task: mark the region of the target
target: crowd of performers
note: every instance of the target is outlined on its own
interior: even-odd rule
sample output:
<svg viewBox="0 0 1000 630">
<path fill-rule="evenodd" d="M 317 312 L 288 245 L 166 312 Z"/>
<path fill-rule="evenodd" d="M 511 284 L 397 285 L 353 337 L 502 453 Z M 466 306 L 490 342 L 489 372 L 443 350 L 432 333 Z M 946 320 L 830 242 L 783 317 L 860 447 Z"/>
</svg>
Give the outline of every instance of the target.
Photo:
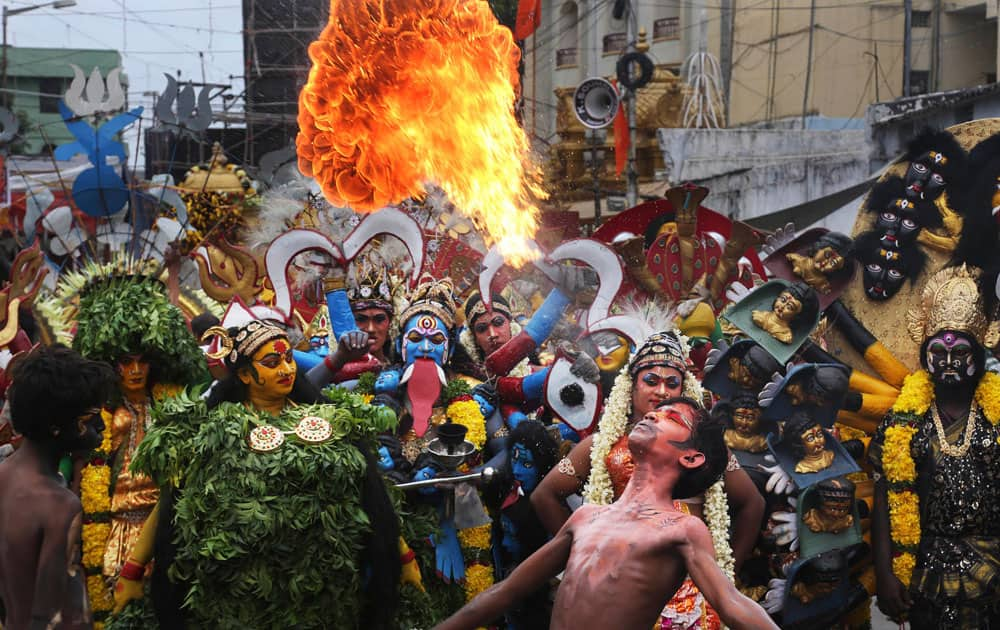
<svg viewBox="0 0 1000 630">
<path fill-rule="evenodd" d="M 867 627 L 872 605 L 915 628 L 1000 628 L 1000 399 L 996 208 L 1000 206 L 1000 139 L 971 126 L 922 133 L 865 199 L 852 236 L 817 229 L 765 235 L 703 207 L 707 190 L 686 184 L 611 219 L 589 238 L 566 240 L 518 270 L 453 235 L 429 233 L 413 217 L 427 208 L 393 207 L 349 221 L 341 232 L 320 218 L 336 210 L 309 202 L 260 247 L 210 243 L 199 254 L 201 286 L 177 287 L 176 264 L 122 255 L 75 260 L 51 290 L 40 289 L 45 251 L 26 248 L 14 261 L 2 296 L 5 410 L 0 436 L 0 591 L 4 627 L 223 628 L 565 627 L 581 621 L 586 627 Z M 230 288 L 228 305 L 216 301 L 237 264 L 261 277 Z"/>
</svg>

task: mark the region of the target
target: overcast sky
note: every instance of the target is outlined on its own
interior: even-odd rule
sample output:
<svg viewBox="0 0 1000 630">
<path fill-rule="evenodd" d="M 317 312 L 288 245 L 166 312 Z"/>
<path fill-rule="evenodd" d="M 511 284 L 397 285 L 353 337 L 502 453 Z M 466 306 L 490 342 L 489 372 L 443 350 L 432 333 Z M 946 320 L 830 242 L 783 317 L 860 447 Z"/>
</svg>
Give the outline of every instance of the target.
<svg viewBox="0 0 1000 630">
<path fill-rule="evenodd" d="M 64 9 L 42 8 L 8 18 L 8 43 L 14 46 L 63 48 L 102 48 L 120 50 L 129 80 L 129 105 L 145 105 L 143 127 L 151 120 L 151 97 L 143 96 L 143 92 L 162 92 L 166 84 L 163 72 L 174 74 L 180 69 L 181 78 L 232 85 L 231 94 L 238 95 L 243 91 L 242 13 L 240 0 L 77 0 L 77 6 Z M 26 0 L 6 1 L 9 10 L 40 3 Z M 204 53 L 204 64 L 198 53 Z M 88 75 L 91 68 L 82 68 Z"/>
</svg>

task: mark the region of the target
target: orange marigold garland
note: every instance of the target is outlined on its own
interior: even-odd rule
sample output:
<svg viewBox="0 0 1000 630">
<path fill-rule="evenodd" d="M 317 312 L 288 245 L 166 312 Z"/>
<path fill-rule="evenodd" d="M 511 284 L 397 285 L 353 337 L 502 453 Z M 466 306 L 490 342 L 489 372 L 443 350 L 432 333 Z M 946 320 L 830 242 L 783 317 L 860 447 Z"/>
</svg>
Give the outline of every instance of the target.
<svg viewBox="0 0 1000 630">
<path fill-rule="evenodd" d="M 91 454 L 87 465 L 81 470 L 80 489 L 83 514 L 82 537 L 82 561 L 87 580 L 87 588 L 96 628 L 102 628 L 105 620 L 113 607 L 113 600 L 111 592 L 102 574 L 104 552 L 110 531 L 110 512 L 111 504 L 110 495 L 111 471 L 107 463 L 111 448 L 110 430 L 106 430 L 101 444 Z M 106 426 L 110 426 L 110 417 L 104 410 Z"/>
</svg>

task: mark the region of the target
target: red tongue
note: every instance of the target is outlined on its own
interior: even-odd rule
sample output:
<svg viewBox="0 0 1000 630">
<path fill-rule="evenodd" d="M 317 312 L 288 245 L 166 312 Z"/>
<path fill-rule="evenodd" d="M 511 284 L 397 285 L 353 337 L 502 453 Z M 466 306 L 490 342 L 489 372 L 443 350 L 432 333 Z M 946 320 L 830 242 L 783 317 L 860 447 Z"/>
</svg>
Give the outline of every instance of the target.
<svg viewBox="0 0 1000 630">
<path fill-rule="evenodd" d="M 433 407 L 440 393 L 441 383 L 436 363 L 432 359 L 420 358 L 414 361 L 412 374 L 407 383 L 406 392 L 411 408 L 411 413 L 413 420 L 413 429 L 418 437 L 422 437 L 427 431 Z"/>
</svg>

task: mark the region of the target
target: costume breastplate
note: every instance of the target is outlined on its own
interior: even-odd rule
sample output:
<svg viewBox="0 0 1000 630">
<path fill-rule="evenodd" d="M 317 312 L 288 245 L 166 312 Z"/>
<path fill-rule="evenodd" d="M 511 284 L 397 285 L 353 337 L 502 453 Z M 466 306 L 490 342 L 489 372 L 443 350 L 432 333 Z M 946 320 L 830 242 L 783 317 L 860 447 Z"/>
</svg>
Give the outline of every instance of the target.
<svg viewBox="0 0 1000 630">
<path fill-rule="evenodd" d="M 634 471 L 635 465 L 628 444 L 628 434 L 626 431 L 615 443 L 609 451 L 605 459 L 605 463 L 612 485 L 614 497 L 617 500 L 624 490 Z"/>
<path fill-rule="evenodd" d="M 925 459 L 922 466 L 918 463 L 923 473 L 923 483 L 927 485 L 927 493 L 921 497 L 922 527 L 926 533 L 947 536 L 981 535 L 988 536 L 1000 536 L 1000 447 L 997 442 L 1000 431 L 982 416 L 981 411 L 973 433 L 971 448 L 964 457 L 953 457 L 942 454 L 936 446 L 937 438 L 932 421 L 926 420 L 922 430 L 914 439 L 916 452 L 923 451 Z M 949 427 L 946 432 L 951 443 L 957 442 L 961 433 L 960 427 Z"/>
</svg>

